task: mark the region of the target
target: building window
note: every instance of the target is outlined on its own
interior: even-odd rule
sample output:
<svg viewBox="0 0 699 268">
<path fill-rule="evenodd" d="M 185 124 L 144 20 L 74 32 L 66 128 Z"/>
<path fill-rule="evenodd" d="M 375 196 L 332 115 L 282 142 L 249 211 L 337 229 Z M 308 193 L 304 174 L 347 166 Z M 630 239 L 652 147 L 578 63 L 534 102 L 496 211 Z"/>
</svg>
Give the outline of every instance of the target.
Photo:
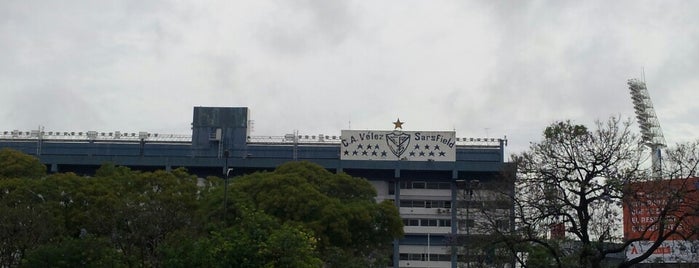
<svg viewBox="0 0 699 268">
<path fill-rule="evenodd" d="M 448 182 L 429 182 L 427 183 L 426 184 L 426 188 L 429 189 L 451 189 L 451 184 Z"/>
<path fill-rule="evenodd" d="M 451 225 L 451 220 L 449 219 L 421 219 L 405 218 L 407 219 L 403 219 L 403 222 L 404 226 L 413 226 L 434 227 L 450 227 Z"/>
<path fill-rule="evenodd" d="M 425 254 L 417 253 L 401 253 L 399 256 L 400 260 L 419 261 L 425 261 L 426 259 L 426 258 Z"/>
<path fill-rule="evenodd" d="M 422 219 L 421 222 L 421 226 L 438 226 L 437 221 L 437 219 Z"/>
<path fill-rule="evenodd" d="M 440 189 L 451 189 L 451 183 L 449 182 L 444 182 L 440 183 Z"/>
<path fill-rule="evenodd" d="M 426 208 L 452 208 L 452 204 L 451 201 L 439 200 L 401 200 L 400 203 L 400 207 L 405 207 Z"/>
<path fill-rule="evenodd" d="M 451 201 L 443 201 L 443 208 L 451 208 Z"/>
<path fill-rule="evenodd" d="M 430 261 L 437 261 L 446 262 L 451 261 L 451 255 L 445 254 L 430 254 Z"/>
<path fill-rule="evenodd" d="M 426 188 L 429 189 L 439 189 L 439 183 L 437 182 L 427 182 L 426 184 Z"/>
<path fill-rule="evenodd" d="M 423 182 L 412 182 L 412 188 L 415 189 L 425 189 L 425 184 L 427 183 Z"/>
<path fill-rule="evenodd" d="M 451 255 L 447 254 L 434 254 L 412 253 L 402 253 L 399 255 L 399 259 L 403 261 L 433 261 L 446 262 L 451 261 Z"/>
<path fill-rule="evenodd" d="M 388 186 L 388 194 L 391 195 L 395 195 L 395 182 L 393 181 L 389 181 Z"/>
<path fill-rule="evenodd" d="M 447 219 L 443 219 L 439 220 L 439 226 L 442 227 L 450 227 L 451 225 L 451 220 Z"/>
<path fill-rule="evenodd" d="M 404 226 L 420 226 L 420 220 L 418 219 L 405 219 L 403 220 Z"/>
<path fill-rule="evenodd" d="M 398 186 L 402 189 L 451 189 L 451 183 L 449 182 L 435 182 L 415 181 L 401 181 Z"/>
</svg>

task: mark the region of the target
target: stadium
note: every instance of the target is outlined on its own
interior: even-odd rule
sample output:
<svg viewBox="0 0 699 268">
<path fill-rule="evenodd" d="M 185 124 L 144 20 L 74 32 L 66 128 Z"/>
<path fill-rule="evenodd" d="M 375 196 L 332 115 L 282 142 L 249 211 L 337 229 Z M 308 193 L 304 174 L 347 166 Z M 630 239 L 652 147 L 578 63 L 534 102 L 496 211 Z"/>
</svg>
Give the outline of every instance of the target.
<svg viewBox="0 0 699 268">
<path fill-rule="evenodd" d="M 475 226 L 479 225 L 478 209 L 488 204 L 494 204 L 490 208 L 502 210 L 505 215 L 512 215 L 512 204 L 493 201 L 490 197 L 491 185 L 501 185 L 505 176 L 514 176 L 514 165 L 505 161 L 506 139 L 458 137 L 454 131 L 403 131 L 400 120 L 396 121 L 392 129 L 380 130 L 340 130 L 341 135 L 303 135 L 294 133 L 277 136 L 250 136 L 247 107 L 193 107 L 192 135 L 184 135 L 119 131 L 103 132 L 95 131 L 61 132 L 39 130 L 27 131 L 0 131 L 0 148 L 11 148 L 38 157 L 50 172 L 72 172 L 89 176 L 102 164 L 108 162 L 138 170 L 170 170 L 183 166 L 198 177 L 215 176 L 234 176 L 273 169 L 287 161 L 309 161 L 320 165 L 332 172 L 343 172 L 353 176 L 367 178 L 377 190 L 377 201 L 392 200 L 398 207 L 404 223 L 405 237 L 395 242 L 390 265 L 394 267 L 457 267 L 458 263 L 475 264 L 487 260 L 482 251 L 455 251 L 454 241 L 463 244 L 481 234 Z M 510 217 L 499 226 L 509 230 L 515 225 Z"/>
</svg>

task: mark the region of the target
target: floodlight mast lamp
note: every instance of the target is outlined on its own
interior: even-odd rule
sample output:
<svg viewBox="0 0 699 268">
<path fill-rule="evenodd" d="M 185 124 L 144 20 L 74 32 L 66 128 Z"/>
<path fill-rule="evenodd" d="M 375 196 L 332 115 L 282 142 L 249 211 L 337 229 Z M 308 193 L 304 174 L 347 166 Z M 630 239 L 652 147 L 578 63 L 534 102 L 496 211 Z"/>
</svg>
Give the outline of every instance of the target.
<svg viewBox="0 0 699 268">
<path fill-rule="evenodd" d="M 666 147 L 666 143 L 648 91 L 645 83 L 637 79 L 629 79 L 628 82 L 630 92 L 636 115 L 637 120 L 640 126 L 642 142 L 651 149 L 652 177 L 661 178 L 662 169 L 661 165 L 662 161 L 662 156 L 661 149 Z"/>
</svg>

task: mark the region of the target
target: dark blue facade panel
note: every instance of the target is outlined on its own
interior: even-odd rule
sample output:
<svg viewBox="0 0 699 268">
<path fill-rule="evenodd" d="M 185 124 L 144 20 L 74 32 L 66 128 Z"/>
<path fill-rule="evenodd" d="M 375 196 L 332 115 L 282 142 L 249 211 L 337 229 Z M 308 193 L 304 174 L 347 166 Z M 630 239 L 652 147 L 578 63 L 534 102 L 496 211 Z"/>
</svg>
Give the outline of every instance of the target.
<svg viewBox="0 0 699 268">
<path fill-rule="evenodd" d="M 276 146 L 247 145 L 246 154 L 243 158 L 284 158 L 293 159 L 293 151 L 294 149 L 292 145 Z"/>
<path fill-rule="evenodd" d="M 301 160 L 308 159 L 306 160 L 317 159 L 339 159 L 339 146 L 304 146 L 284 145 L 248 145 L 246 151 L 246 158 L 281 158 L 294 159 L 294 150 L 296 150 L 296 159 Z"/>
<path fill-rule="evenodd" d="M 187 145 L 158 144 L 150 144 L 146 143 L 144 146 L 143 155 L 146 156 L 155 156 L 159 157 L 176 156 L 192 156 L 194 152 L 203 150 L 193 150 L 191 146 Z M 210 149 L 205 151 L 211 151 Z"/>
<path fill-rule="evenodd" d="M 443 181 L 446 180 L 448 181 L 452 179 L 452 170 L 446 171 L 422 170 L 401 170 L 401 178 L 408 179 L 435 180 Z"/>
<path fill-rule="evenodd" d="M 76 155 L 131 156 L 190 156 L 192 153 L 192 148 L 187 144 L 153 144 L 145 143 L 146 144 L 133 143 L 52 143 L 46 142 L 42 144 L 41 155 Z"/>
<path fill-rule="evenodd" d="M 43 155 L 102 155 L 125 156 L 136 156 L 140 155 L 140 144 L 106 144 L 84 143 L 43 143 L 41 153 Z"/>
<path fill-rule="evenodd" d="M 5 148 L 10 148 L 28 154 L 35 155 L 37 152 L 37 142 L 35 141 L 14 141 L 8 142 L 4 141 L 0 141 L 0 149 Z"/>
<path fill-rule="evenodd" d="M 472 161 L 493 162 L 503 162 L 503 158 L 502 151 L 498 149 L 457 149 L 456 154 L 456 161 Z"/>
<path fill-rule="evenodd" d="M 339 159 L 339 153 L 340 149 L 339 146 L 298 146 L 299 159 Z"/>
<path fill-rule="evenodd" d="M 483 172 L 485 171 L 473 172 L 458 172 L 458 179 L 461 180 L 468 181 L 477 180 L 481 181 L 494 180 L 500 178 L 502 175 L 502 171 L 498 170 L 494 170 L 496 171 L 489 171 Z"/>
</svg>

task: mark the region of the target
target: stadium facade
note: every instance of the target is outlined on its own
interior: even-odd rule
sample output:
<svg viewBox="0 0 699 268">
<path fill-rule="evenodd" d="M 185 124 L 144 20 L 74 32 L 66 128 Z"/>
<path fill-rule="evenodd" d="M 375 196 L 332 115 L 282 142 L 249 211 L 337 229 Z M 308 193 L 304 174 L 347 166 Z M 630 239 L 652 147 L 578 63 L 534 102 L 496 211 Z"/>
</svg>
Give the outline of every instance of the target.
<svg viewBox="0 0 699 268">
<path fill-rule="evenodd" d="M 480 263 L 486 260 L 483 251 L 473 250 L 464 252 L 452 247 L 453 241 L 468 244 L 472 237 L 481 235 L 475 226 L 484 219 L 478 217 L 478 209 L 488 202 L 496 205 L 489 208 L 503 211 L 503 215 L 511 215 L 512 204 L 492 201 L 489 185 L 502 185 L 503 174 L 513 176 L 513 165 L 505 162 L 504 151 L 507 141 L 503 139 L 483 138 L 459 138 L 454 131 L 401 131 L 400 121 L 394 122 L 394 129 L 384 130 L 342 130 L 340 135 L 309 135 L 289 134 L 282 136 L 253 137 L 249 133 L 248 107 L 194 107 L 191 135 L 177 135 L 142 132 L 58 132 L 39 130 L 25 132 L 16 130 L 0 132 L 0 148 L 12 148 L 36 156 L 53 172 L 74 172 L 80 174 L 92 174 L 102 163 L 109 162 L 139 170 L 171 169 L 182 167 L 201 177 L 212 175 L 219 176 L 231 167 L 231 176 L 273 169 L 287 161 L 308 161 L 316 163 L 331 171 L 367 178 L 377 189 L 377 201 L 389 199 L 394 201 L 404 221 L 405 237 L 394 243 L 394 252 L 389 266 L 396 267 L 457 267 L 458 263 Z M 509 229 L 514 228 L 512 217 L 508 217 L 499 227 Z"/>
</svg>

